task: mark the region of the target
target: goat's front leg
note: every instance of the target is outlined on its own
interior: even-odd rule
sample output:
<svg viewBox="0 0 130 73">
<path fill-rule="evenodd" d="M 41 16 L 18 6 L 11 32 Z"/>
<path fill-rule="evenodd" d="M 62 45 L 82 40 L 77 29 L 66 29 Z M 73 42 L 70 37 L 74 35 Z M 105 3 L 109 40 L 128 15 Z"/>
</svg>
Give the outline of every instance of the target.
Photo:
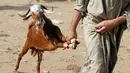
<svg viewBox="0 0 130 73">
<path fill-rule="evenodd" d="M 38 56 L 37 54 L 38 58 L 37 69 L 37 73 L 40 73 L 40 66 L 42 59 L 42 53 L 44 52 L 38 51 Z"/>
<path fill-rule="evenodd" d="M 20 62 L 22 58 L 27 52 L 29 48 L 29 43 L 26 42 L 23 48 L 21 53 L 19 55 L 16 66 L 15 71 L 17 71 L 19 67 Z"/>
</svg>

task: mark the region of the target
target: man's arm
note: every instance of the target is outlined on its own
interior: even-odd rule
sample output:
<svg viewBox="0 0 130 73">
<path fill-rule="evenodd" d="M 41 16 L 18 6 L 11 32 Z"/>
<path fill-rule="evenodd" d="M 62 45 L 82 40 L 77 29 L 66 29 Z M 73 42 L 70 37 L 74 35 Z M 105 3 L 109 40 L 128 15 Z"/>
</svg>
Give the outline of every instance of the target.
<svg viewBox="0 0 130 73">
<path fill-rule="evenodd" d="M 127 29 L 128 28 L 130 28 L 130 2 L 124 11 L 123 10 L 122 16 L 119 17 L 111 20 L 106 20 L 100 23 L 95 26 L 96 30 L 94 31 L 99 32 L 105 32 L 113 29 L 114 28 L 115 28 L 121 24 L 125 22 L 126 22 Z"/>
<path fill-rule="evenodd" d="M 96 30 L 94 31 L 99 32 L 106 32 L 111 30 L 115 28 L 126 21 L 126 16 L 120 16 L 120 17 L 110 20 L 106 20 L 101 22 L 95 26 Z"/>
<path fill-rule="evenodd" d="M 77 34 L 76 29 L 78 24 L 80 20 L 83 15 L 83 13 L 87 13 L 86 9 L 87 11 L 87 7 L 89 0 L 76 0 L 76 3 L 74 8 L 73 15 L 70 27 L 70 33 L 68 37 L 67 35 L 67 40 L 69 41 L 74 38 L 77 38 Z"/>
<path fill-rule="evenodd" d="M 66 39 L 69 43 L 71 39 L 76 38 L 77 38 L 77 30 L 76 32 L 77 26 L 81 18 L 81 12 L 75 9 L 74 8 L 72 20 L 70 27 L 70 31 L 69 36 L 68 35 Z"/>
<path fill-rule="evenodd" d="M 81 14 L 78 10 L 74 9 L 74 10 L 73 14 L 74 12 L 73 16 L 70 28 L 71 29 L 71 33 L 74 34 L 76 33 L 76 29 L 79 22 L 81 18 Z"/>
</svg>

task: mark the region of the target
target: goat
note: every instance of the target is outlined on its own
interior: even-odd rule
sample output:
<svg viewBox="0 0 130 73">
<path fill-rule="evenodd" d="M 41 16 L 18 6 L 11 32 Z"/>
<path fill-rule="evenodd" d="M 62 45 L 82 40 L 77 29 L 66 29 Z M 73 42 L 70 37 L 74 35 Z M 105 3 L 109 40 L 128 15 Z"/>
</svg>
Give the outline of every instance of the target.
<svg viewBox="0 0 130 73">
<path fill-rule="evenodd" d="M 20 62 L 22 58 L 27 52 L 30 48 L 31 50 L 31 55 L 35 56 L 37 54 L 38 57 L 38 61 L 36 69 L 37 69 L 37 73 L 40 73 L 40 66 L 42 59 L 42 55 L 44 51 L 53 51 L 57 49 L 58 48 L 68 48 L 74 45 L 70 44 L 66 44 L 66 39 L 65 37 L 61 32 L 58 26 L 52 24 L 51 20 L 46 17 L 44 13 L 46 12 L 47 8 L 45 6 L 41 5 L 34 5 L 30 7 L 27 13 L 23 15 L 19 14 L 22 18 L 23 16 L 23 20 L 26 20 L 30 18 L 31 16 L 33 20 L 30 24 L 29 23 L 27 38 L 25 42 L 25 44 L 20 54 L 19 55 L 15 70 L 16 71 L 18 70 Z"/>
</svg>

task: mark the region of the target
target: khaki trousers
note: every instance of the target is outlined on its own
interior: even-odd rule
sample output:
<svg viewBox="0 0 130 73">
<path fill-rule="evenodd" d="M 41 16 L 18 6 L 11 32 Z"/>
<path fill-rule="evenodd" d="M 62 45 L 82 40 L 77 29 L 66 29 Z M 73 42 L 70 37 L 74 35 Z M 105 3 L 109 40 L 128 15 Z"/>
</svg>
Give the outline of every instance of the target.
<svg viewBox="0 0 130 73">
<path fill-rule="evenodd" d="M 112 72 L 117 60 L 117 55 L 119 46 L 123 31 L 124 31 L 123 26 L 123 24 L 115 29 L 111 31 L 103 33 L 99 33 L 95 32 L 95 25 L 99 22 L 101 21 L 99 19 L 95 19 L 93 16 L 89 15 L 87 15 L 87 18 L 86 16 L 83 22 L 84 28 L 83 26 L 84 31 L 85 41 L 85 45 L 86 45 L 88 49 L 87 48 L 88 52 L 88 58 L 85 63 L 83 69 L 82 67 L 81 73 L 112 73 Z"/>
</svg>

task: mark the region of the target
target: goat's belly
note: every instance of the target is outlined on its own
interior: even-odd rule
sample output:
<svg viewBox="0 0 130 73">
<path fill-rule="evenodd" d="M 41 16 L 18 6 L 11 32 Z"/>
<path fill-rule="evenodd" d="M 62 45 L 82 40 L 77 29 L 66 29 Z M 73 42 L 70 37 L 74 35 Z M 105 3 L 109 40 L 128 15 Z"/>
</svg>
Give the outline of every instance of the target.
<svg viewBox="0 0 130 73">
<path fill-rule="evenodd" d="M 49 51 L 57 49 L 55 47 L 50 40 L 49 41 L 46 35 L 45 35 L 43 30 L 40 29 L 38 32 L 35 28 L 35 27 L 31 28 L 32 31 L 28 32 L 31 34 L 28 36 L 31 36 L 27 38 L 31 39 L 32 47 L 36 47 L 37 50 L 45 51 Z"/>
<path fill-rule="evenodd" d="M 32 48 L 33 47 L 34 47 L 38 50 L 45 51 L 49 51 L 50 49 L 50 51 L 54 49 L 55 48 L 53 44 L 48 42 L 42 41 L 38 40 L 40 41 L 35 42 L 37 41 L 33 42 Z"/>
<path fill-rule="evenodd" d="M 45 48 L 37 46 L 34 46 L 35 49 L 41 51 L 53 51 L 57 49 L 53 47 L 54 48 L 50 47 L 51 48 L 47 47 L 47 49 L 45 46 Z"/>
</svg>

